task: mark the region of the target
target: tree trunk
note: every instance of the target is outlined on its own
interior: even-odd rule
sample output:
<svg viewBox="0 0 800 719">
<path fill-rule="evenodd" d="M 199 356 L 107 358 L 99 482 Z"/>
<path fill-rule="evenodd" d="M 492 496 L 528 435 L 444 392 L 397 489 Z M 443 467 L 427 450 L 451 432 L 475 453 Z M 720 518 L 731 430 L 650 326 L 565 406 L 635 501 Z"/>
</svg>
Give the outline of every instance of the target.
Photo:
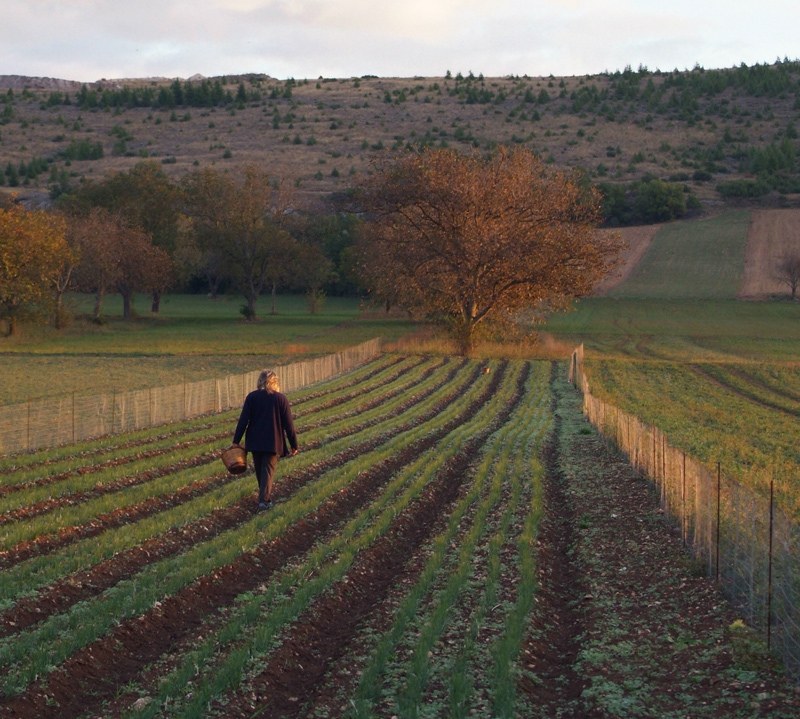
<svg viewBox="0 0 800 719">
<path fill-rule="evenodd" d="M 54 327 L 61 330 L 64 326 L 63 292 L 57 292 L 55 296 L 54 323 Z"/>
<path fill-rule="evenodd" d="M 256 308 L 257 297 L 251 293 L 247 293 L 249 294 L 245 298 L 246 302 L 246 306 L 244 314 L 247 321 L 254 321 L 257 319 Z"/>
<path fill-rule="evenodd" d="M 130 320 L 132 316 L 132 293 L 126 291 L 121 293 L 123 301 L 123 320 Z"/>
<path fill-rule="evenodd" d="M 474 348 L 473 323 L 468 320 L 456 326 L 454 333 L 459 354 L 466 357 L 470 356 Z"/>
<path fill-rule="evenodd" d="M 277 287 L 274 281 L 271 288 L 271 300 L 272 304 L 271 309 L 271 314 L 273 315 L 277 314 L 276 305 L 276 291 Z"/>
<path fill-rule="evenodd" d="M 209 291 L 207 296 L 211 299 L 216 300 L 218 296 L 220 282 L 220 278 L 217 276 L 213 276 L 207 272 L 206 277 Z"/>
<path fill-rule="evenodd" d="M 99 322 L 101 319 L 102 305 L 104 296 L 104 292 L 101 290 L 97 290 L 95 297 L 95 301 L 93 313 L 93 318 L 95 322 Z"/>
<path fill-rule="evenodd" d="M 159 313 L 160 308 L 161 292 L 159 291 L 153 291 L 152 293 L 151 312 L 155 314 Z"/>
</svg>

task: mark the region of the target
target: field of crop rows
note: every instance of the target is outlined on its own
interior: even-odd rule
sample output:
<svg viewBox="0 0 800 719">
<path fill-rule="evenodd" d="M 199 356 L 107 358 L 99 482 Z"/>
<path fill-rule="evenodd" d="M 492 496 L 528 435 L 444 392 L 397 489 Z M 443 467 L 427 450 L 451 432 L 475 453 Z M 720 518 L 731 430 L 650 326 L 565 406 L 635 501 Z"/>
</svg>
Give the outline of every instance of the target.
<svg viewBox="0 0 800 719">
<path fill-rule="evenodd" d="M 0 716 L 251 716 L 372 717 L 446 715 L 512 716 L 526 711 L 520 659 L 535 591 L 535 536 L 541 510 L 539 450 L 552 422 L 549 386 L 551 364 L 519 361 L 482 363 L 460 359 L 386 355 L 345 376 L 290 394 L 300 438 L 301 454 L 278 464 L 275 508 L 256 515 L 254 476 L 228 476 L 217 455 L 232 436 L 236 411 L 37 453 L 0 458 Z"/>
<path fill-rule="evenodd" d="M 775 477 L 782 506 L 793 515 L 800 511 L 800 490 L 797 483 L 797 467 L 800 462 L 800 367 L 786 364 L 752 363 L 683 363 L 597 360 L 587 367 L 592 393 L 664 431 L 672 443 L 712 467 L 719 461 L 723 472 L 762 492 L 768 491 L 770 477 Z"/>
</svg>

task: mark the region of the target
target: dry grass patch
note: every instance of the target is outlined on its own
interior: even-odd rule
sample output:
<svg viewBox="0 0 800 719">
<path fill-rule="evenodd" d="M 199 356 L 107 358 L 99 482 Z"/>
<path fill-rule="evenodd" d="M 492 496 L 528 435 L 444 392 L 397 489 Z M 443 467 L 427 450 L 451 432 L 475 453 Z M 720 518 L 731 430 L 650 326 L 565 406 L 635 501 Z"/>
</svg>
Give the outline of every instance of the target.
<svg viewBox="0 0 800 719">
<path fill-rule="evenodd" d="M 789 295 L 788 287 L 776 278 L 779 261 L 788 254 L 800 254 L 800 209 L 776 209 L 774 210 L 753 210 L 747 240 L 744 276 L 738 297 L 750 299 L 762 299 L 777 295 Z"/>
<path fill-rule="evenodd" d="M 626 280 L 642 258 L 649 247 L 653 238 L 662 225 L 646 225 L 621 228 L 614 230 L 603 230 L 602 232 L 615 232 L 620 234 L 625 244 L 620 256 L 620 265 L 616 270 L 603 279 L 597 287 L 595 293 L 596 295 L 603 296 Z"/>
</svg>

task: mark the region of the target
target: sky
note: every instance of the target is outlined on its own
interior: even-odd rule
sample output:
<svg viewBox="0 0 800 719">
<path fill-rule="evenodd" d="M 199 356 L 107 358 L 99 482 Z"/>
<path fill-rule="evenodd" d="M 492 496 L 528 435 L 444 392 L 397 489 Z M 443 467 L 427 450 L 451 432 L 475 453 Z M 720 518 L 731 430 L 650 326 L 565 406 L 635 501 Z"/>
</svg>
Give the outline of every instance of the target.
<svg viewBox="0 0 800 719">
<path fill-rule="evenodd" d="M 487 76 L 561 76 L 593 74 L 643 66 L 651 70 L 715 69 L 800 58 L 800 2 L 793 0 L 496 0 L 0 0 L 0 75 L 24 75 L 90 82 L 101 79 L 208 76 L 259 72 L 280 79 L 350 78 L 369 74 L 384 77 L 442 76 L 448 71 Z"/>
</svg>

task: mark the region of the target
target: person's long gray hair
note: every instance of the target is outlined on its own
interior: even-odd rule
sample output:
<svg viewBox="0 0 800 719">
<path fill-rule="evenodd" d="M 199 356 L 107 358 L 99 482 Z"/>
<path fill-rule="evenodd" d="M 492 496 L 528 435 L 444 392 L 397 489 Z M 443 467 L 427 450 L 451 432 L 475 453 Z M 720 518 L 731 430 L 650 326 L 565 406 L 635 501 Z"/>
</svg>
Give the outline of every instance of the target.
<svg viewBox="0 0 800 719">
<path fill-rule="evenodd" d="M 265 369 L 260 372 L 256 387 L 260 390 L 265 390 L 275 392 L 280 391 L 278 377 L 275 372 Z"/>
</svg>

